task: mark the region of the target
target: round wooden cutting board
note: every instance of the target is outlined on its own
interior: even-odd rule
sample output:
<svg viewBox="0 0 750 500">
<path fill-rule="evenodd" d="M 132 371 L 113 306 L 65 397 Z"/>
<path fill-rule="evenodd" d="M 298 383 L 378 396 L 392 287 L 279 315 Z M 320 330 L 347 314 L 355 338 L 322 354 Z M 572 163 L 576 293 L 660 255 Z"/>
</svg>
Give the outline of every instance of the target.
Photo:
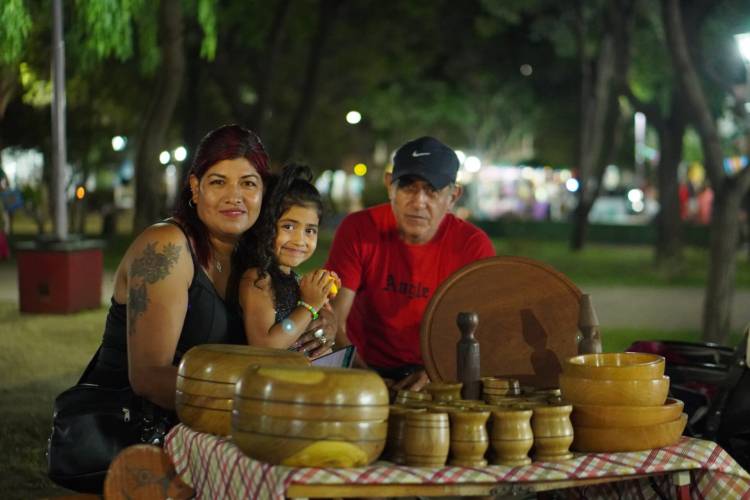
<svg viewBox="0 0 750 500">
<path fill-rule="evenodd" d="M 455 272 L 439 286 L 427 307 L 421 325 L 421 350 L 427 373 L 433 381 L 456 381 L 456 345 L 461 335 L 455 321 L 459 312 L 475 312 L 480 316 L 476 336 L 480 344 L 481 376 L 504 376 L 518 378 L 522 384 L 538 387 L 556 387 L 563 359 L 577 354 L 578 315 L 581 292 L 568 278 L 544 263 L 527 258 L 502 256 L 477 261 Z"/>
</svg>

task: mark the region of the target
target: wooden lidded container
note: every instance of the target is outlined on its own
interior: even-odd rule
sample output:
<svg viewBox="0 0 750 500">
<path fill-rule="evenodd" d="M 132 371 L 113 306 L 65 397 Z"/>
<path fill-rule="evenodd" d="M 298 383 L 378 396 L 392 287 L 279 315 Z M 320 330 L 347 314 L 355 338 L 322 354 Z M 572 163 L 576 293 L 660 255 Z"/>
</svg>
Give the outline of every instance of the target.
<svg viewBox="0 0 750 500">
<path fill-rule="evenodd" d="M 379 456 L 385 445 L 389 407 L 387 389 L 381 378 L 372 371 L 319 367 L 271 366 L 252 366 L 246 370 L 236 388 L 231 425 L 231 437 L 233 442 L 250 457 L 269 463 L 305 467 L 354 467 L 367 465 Z"/>
<path fill-rule="evenodd" d="M 309 361 L 303 354 L 291 351 L 240 345 L 216 344 L 203 344 L 191 348 L 183 357 L 179 366 L 176 387 L 176 409 L 179 420 L 195 430 L 224 436 L 229 435 L 235 385 L 247 368 L 252 365 L 280 364 L 285 365 L 309 366 Z"/>
</svg>

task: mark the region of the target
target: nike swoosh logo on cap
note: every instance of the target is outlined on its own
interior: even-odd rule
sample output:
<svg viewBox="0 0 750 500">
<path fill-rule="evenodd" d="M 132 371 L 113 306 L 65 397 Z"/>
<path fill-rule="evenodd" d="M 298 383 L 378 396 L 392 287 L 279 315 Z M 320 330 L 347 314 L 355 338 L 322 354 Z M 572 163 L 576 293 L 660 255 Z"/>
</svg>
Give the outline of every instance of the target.
<svg viewBox="0 0 750 500">
<path fill-rule="evenodd" d="M 412 153 L 412 157 L 418 157 L 430 155 L 432 154 L 429 152 L 421 152 L 413 151 Z"/>
</svg>

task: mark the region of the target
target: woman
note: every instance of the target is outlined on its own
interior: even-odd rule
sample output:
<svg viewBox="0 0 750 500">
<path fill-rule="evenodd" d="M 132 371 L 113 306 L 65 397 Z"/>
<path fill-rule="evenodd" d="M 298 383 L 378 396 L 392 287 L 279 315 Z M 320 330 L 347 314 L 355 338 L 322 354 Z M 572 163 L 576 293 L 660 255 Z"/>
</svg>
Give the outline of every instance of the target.
<svg viewBox="0 0 750 500">
<path fill-rule="evenodd" d="M 165 433 L 177 420 L 174 413 L 177 367 L 183 354 L 193 346 L 206 343 L 246 343 L 241 318 L 224 300 L 241 238 L 252 239 L 249 229 L 256 223 L 261 209 L 265 183 L 269 174 L 267 154 L 256 134 L 235 124 L 211 131 L 201 142 L 172 218 L 145 229 L 128 248 L 115 274 L 113 294 L 101 345 L 78 384 L 56 398 L 52 432 L 48 447 L 50 477 L 61 485 L 80 491 L 96 492 L 101 490 L 107 466 L 117 450 L 137 442 L 162 444 Z M 111 422 L 110 406 L 120 408 L 116 394 L 124 394 L 128 401 L 116 423 Z"/>
<path fill-rule="evenodd" d="M 245 343 L 241 321 L 223 301 L 232 269 L 232 255 L 242 235 L 254 225 L 260 212 L 265 180 L 269 173 L 267 155 L 259 139 L 252 131 L 231 124 L 212 131 L 201 141 L 188 177 L 178 199 L 173 218 L 145 229 L 128 248 L 115 274 L 113 295 L 101 347 L 93 370 L 85 378 L 86 382 L 112 386 L 130 385 L 135 394 L 163 408 L 174 409 L 177 365 L 183 354 L 192 346 L 205 343 Z"/>
</svg>

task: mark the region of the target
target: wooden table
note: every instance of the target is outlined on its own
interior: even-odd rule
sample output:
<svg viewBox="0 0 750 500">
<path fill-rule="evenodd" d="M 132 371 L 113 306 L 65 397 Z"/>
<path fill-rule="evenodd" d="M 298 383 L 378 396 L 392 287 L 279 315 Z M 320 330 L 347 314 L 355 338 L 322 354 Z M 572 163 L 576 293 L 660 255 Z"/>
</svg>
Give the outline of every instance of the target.
<svg viewBox="0 0 750 500">
<path fill-rule="evenodd" d="M 250 459 L 227 439 L 194 431 L 183 425 L 177 425 L 168 436 L 164 447 L 181 479 L 195 490 L 196 498 L 252 498 L 271 499 L 296 498 L 397 496 L 450 496 L 495 495 L 543 491 L 565 488 L 576 488 L 589 498 L 659 498 L 658 490 L 672 497 L 687 498 L 750 499 L 750 476 L 717 443 L 685 437 L 675 446 L 641 452 L 602 454 L 577 454 L 572 460 L 558 463 L 537 462 L 521 467 L 490 466 L 479 468 L 452 467 L 424 468 L 400 466 L 387 462 L 379 462 L 367 467 L 352 469 L 314 468 L 295 468 L 275 466 Z"/>
</svg>

